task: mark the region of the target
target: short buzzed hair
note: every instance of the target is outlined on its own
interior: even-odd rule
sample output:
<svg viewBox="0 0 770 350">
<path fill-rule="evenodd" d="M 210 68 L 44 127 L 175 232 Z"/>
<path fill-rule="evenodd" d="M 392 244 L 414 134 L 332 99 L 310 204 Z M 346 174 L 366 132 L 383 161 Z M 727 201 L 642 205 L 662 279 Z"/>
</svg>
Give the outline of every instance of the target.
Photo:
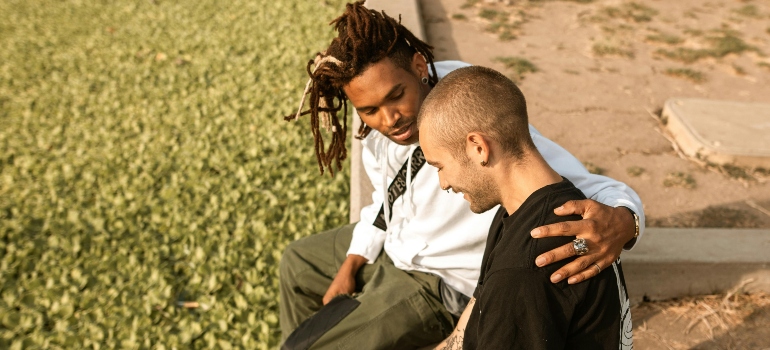
<svg viewBox="0 0 770 350">
<path fill-rule="evenodd" d="M 433 124 L 431 128 L 439 141 L 457 159 L 465 159 L 465 138 L 468 133 L 479 132 L 487 136 L 501 145 L 502 149 L 516 159 L 521 159 L 526 149 L 532 150 L 536 149 L 529 133 L 528 118 L 525 98 L 516 84 L 502 74 L 492 69 L 479 66 L 472 66 L 458 69 L 450 73 L 438 82 L 423 102 L 418 118 L 418 127 L 427 120 Z"/>
</svg>

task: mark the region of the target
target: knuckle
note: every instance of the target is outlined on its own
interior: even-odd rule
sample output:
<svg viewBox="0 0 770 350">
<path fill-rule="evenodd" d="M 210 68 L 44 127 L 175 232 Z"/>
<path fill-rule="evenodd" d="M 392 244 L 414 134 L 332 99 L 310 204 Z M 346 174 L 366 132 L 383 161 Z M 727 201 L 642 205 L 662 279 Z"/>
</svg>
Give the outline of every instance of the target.
<svg viewBox="0 0 770 350">
<path fill-rule="evenodd" d="M 571 243 L 564 246 L 564 249 L 567 255 L 570 256 L 577 255 L 577 253 L 575 249 L 573 243 L 572 245 Z"/>
<path fill-rule="evenodd" d="M 577 261 L 579 266 L 581 270 L 585 270 L 589 265 L 588 260 L 584 259 L 580 259 L 582 260 Z"/>
</svg>

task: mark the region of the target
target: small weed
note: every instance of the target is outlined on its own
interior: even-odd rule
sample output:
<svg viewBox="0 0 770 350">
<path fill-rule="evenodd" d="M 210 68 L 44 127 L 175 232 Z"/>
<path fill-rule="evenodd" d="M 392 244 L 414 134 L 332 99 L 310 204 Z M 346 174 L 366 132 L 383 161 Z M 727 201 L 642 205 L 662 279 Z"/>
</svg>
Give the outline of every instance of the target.
<svg viewBox="0 0 770 350">
<path fill-rule="evenodd" d="M 520 80 L 524 78 L 524 74 L 529 73 L 534 73 L 538 71 L 537 67 L 527 59 L 518 57 L 512 57 L 498 57 L 493 60 L 501 63 L 508 69 L 512 70 L 515 75 L 513 81 Z"/>
<path fill-rule="evenodd" d="M 591 162 L 583 162 L 583 164 L 588 172 L 592 174 L 601 175 L 603 175 L 605 171 L 606 170 L 596 165 Z"/>
<path fill-rule="evenodd" d="M 767 33 L 770 34 L 770 28 L 769 26 L 766 30 Z"/>
<path fill-rule="evenodd" d="M 703 31 L 702 30 L 694 29 L 688 29 L 684 30 L 684 33 L 690 35 L 694 37 L 698 37 L 703 35 Z"/>
<path fill-rule="evenodd" d="M 575 70 L 566 69 L 562 71 L 568 74 L 576 75 L 580 75 L 580 72 Z"/>
<path fill-rule="evenodd" d="M 657 42 L 672 45 L 682 43 L 684 40 L 678 36 L 671 34 L 661 33 L 659 34 L 646 36 L 646 41 Z"/>
<path fill-rule="evenodd" d="M 759 18 L 762 16 L 761 15 L 758 8 L 754 5 L 749 4 L 742 7 L 738 9 L 733 10 L 733 12 L 742 16 L 753 18 Z"/>
<path fill-rule="evenodd" d="M 764 62 L 760 62 L 756 64 L 758 65 L 758 66 L 768 70 L 770 70 L 770 63 Z"/>
<path fill-rule="evenodd" d="M 662 184 L 666 187 L 675 187 L 673 186 L 682 187 L 688 189 L 692 189 L 696 187 L 696 182 L 691 175 L 681 172 L 672 172 L 667 175 Z"/>
<path fill-rule="evenodd" d="M 598 43 L 593 45 L 592 50 L 595 55 L 600 57 L 609 56 L 618 56 L 630 58 L 634 57 L 633 51 L 609 44 L 600 44 Z"/>
<path fill-rule="evenodd" d="M 664 71 L 664 74 L 674 77 L 686 79 L 691 81 L 695 83 L 702 83 L 707 80 L 704 74 L 698 71 L 692 69 L 686 68 L 669 68 Z"/>
<path fill-rule="evenodd" d="M 622 18 L 626 20 L 632 20 L 637 23 L 646 22 L 651 21 L 653 16 L 657 15 L 658 11 L 645 5 L 633 2 L 629 2 L 616 7 L 607 7 L 602 10 L 603 15 L 608 18 Z"/>
<path fill-rule="evenodd" d="M 499 34 L 498 38 L 503 41 L 509 41 L 514 40 L 518 37 L 509 29 L 505 29 Z"/>
<path fill-rule="evenodd" d="M 692 10 L 688 10 L 683 13 L 684 17 L 695 19 L 698 19 L 698 15 L 697 15 L 696 11 Z"/>
<path fill-rule="evenodd" d="M 746 72 L 744 68 L 735 64 L 732 65 L 732 66 L 734 70 L 735 74 L 743 76 L 744 75 L 746 75 Z"/>
<path fill-rule="evenodd" d="M 637 166 L 632 166 L 626 169 L 626 170 L 629 176 L 636 177 L 640 176 L 641 175 L 645 172 L 645 169 L 641 167 Z"/>
<path fill-rule="evenodd" d="M 493 9 L 483 8 L 478 13 L 479 17 L 489 20 L 492 20 L 500 18 L 500 19 L 507 18 L 508 14 L 504 12 L 498 11 Z"/>
<path fill-rule="evenodd" d="M 466 1 L 461 7 L 461 9 L 466 9 L 474 6 L 481 0 L 466 0 Z"/>
<path fill-rule="evenodd" d="M 724 174 L 731 178 L 741 180 L 745 180 L 749 181 L 756 180 L 750 173 L 747 169 L 729 164 L 719 166 Z"/>
<path fill-rule="evenodd" d="M 462 20 L 464 21 L 468 19 L 464 14 L 458 13 L 456 13 L 452 15 L 452 19 L 458 20 Z"/>
</svg>

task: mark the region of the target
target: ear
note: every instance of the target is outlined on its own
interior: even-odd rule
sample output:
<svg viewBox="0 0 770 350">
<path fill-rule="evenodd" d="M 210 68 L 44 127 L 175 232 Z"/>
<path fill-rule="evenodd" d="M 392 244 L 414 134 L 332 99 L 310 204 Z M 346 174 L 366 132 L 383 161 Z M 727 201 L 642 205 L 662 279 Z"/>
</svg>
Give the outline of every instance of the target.
<svg viewBox="0 0 770 350">
<path fill-rule="evenodd" d="M 412 70 L 416 73 L 418 77 L 424 77 L 429 76 L 428 66 L 426 61 L 424 57 L 419 53 L 415 52 L 413 56 L 412 63 Z"/>
<path fill-rule="evenodd" d="M 474 163 L 479 164 L 483 162 L 488 163 L 490 157 L 491 145 L 488 140 L 483 134 L 476 132 L 472 132 L 466 135 L 466 153 L 469 159 Z"/>
</svg>

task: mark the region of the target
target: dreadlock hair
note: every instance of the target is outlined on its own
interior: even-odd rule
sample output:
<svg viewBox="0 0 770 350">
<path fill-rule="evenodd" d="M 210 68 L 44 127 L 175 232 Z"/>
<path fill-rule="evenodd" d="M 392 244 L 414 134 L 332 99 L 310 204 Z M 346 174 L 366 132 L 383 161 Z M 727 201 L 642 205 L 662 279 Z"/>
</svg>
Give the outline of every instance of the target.
<svg viewBox="0 0 770 350">
<path fill-rule="evenodd" d="M 310 77 L 303 93 L 297 113 L 284 117 L 287 121 L 296 120 L 301 116 L 310 114 L 312 131 L 315 145 L 315 151 L 321 175 L 326 167 L 334 175 L 333 161 L 336 165 L 338 170 L 342 168 L 341 162 L 346 159 L 347 151 L 345 144 L 347 129 L 347 98 L 342 88 L 372 64 L 386 57 L 390 58 L 396 66 L 411 72 L 411 63 L 415 52 L 420 53 L 426 60 L 433 71 L 429 76 L 429 85 L 434 86 L 438 80 L 433 60 L 433 47 L 415 37 L 407 28 L 400 24 L 400 15 L 398 20 L 386 15 L 384 11 L 378 12 L 364 7 L 364 0 L 346 4 L 346 11 L 340 16 L 329 23 L 339 32 L 326 50 L 319 53 L 307 63 L 307 71 Z M 332 133 L 332 138 L 327 152 L 319 126 Z M 356 139 L 363 139 L 371 132 L 371 128 L 362 122 Z M 307 111 L 302 111 L 307 95 L 311 95 Z"/>
</svg>

